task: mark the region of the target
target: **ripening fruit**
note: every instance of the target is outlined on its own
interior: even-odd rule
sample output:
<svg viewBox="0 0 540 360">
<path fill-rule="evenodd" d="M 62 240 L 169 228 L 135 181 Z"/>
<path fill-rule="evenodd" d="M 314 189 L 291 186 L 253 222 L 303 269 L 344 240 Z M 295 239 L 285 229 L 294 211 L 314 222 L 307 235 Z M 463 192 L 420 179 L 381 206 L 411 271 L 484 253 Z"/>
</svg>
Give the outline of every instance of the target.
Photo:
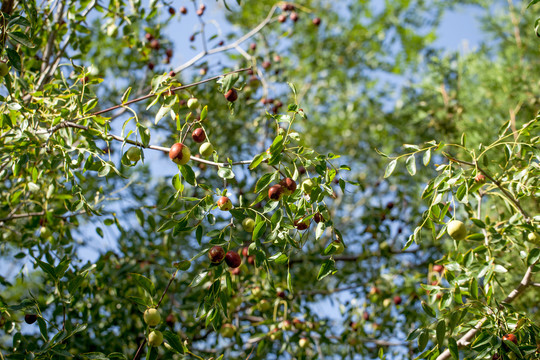
<svg viewBox="0 0 540 360">
<path fill-rule="evenodd" d="M 435 264 L 437 265 L 433 265 L 433 271 L 440 273 L 442 273 L 444 270 L 444 266 L 439 264 Z"/>
<path fill-rule="evenodd" d="M 206 142 L 202 144 L 199 149 L 199 152 L 202 157 L 207 158 L 211 156 L 213 154 L 214 150 L 212 143 Z"/>
<path fill-rule="evenodd" d="M 231 338 L 235 335 L 236 331 L 236 327 L 234 325 L 230 324 L 226 323 L 228 324 L 223 324 L 220 331 L 221 335 L 226 338 Z"/>
<path fill-rule="evenodd" d="M 305 348 L 309 343 L 309 340 L 308 339 L 303 337 L 299 341 L 299 345 L 301 348 Z"/>
<path fill-rule="evenodd" d="M 383 300 L 383 306 L 386 308 L 390 306 L 392 302 L 393 301 L 389 298 L 387 298 Z"/>
<path fill-rule="evenodd" d="M 196 128 L 192 133 L 192 137 L 195 142 L 200 143 L 204 142 L 206 138 L 206 135 L 204 129 L 200 128 Z"/>
<path fill-rule="evenodd" d="M 238 268 L 241 264 L 241 258 L 239 254 L 237 252 L 233 251 L 228 251 L 225 256 L 225 261 L 227 265 L 231 268 Z"/>
<path fill-rule="evenodd" d="M 255 287 L 251 290 L 252 295 L 255 297 L 256 297 L 260 296 L 262 291 L 260 287 L 257 286 Z"/>
<path fill-rule="evenodd" d="M 231 89 L 224 94 L 225 97 L 227 101 L 231 102 L 235 102 L 237 100 L 238 96 L 237 92 L 235 89 Z"/>
<path fill-rule="evenodd" d="M 25 317 L 25 322 L 28 324 L 32 324 L 36 322 L 37 320 L 37 315 L 35 314 L 26 314 Z"/>
<path fill-rule="evenodd" d="M 296 12 L 292 12 L 290 15 L 290 19 L 294 22 L 298 21 L 299 17 L 297 13 Z"/>
<path fill-rule="evenodd" d="M 210 261 L 215 264 L 221 263 L 225 257 L 225 253 L 224 249 L 220 246 L 214 246 L 209 250 L 208 254 Z"/>
<path fill-rule="evenodd" d="M 185 6 L 181 6 L 183 7 L 180 7 L 179 11 L 181 12 L 179 13 L 186 14 L 187 14 L 187 10 Z"/>
<path fill-rule="evenodd" d="M 324 222 L 324 218 L 323 215 L 319 212 L 318 212 L 314 214 L 313 218 L 316 223 Z"/>
<path fill-rule="evenodd" d="M 270 330 L 270 337 L 269 335 L 270 340 L 274 341 L 279 340 L 282 338 L 282 332 L 276 327 L 275 327 Z"/>
<path fill-rule="evenodd" d="M 517 345 L 518 343 L 517 337 L 513 334 L 505 334 L 502 339 L 505 340 L 510 341 Z"/>
<path fill-rule="evenodd" d="M 217 204 L 219 209 L 223 211 L 228 211 L 232 209 L 233 208 L 232 203 L 228 197 L 223 196 L 218 200 Z"/>
<path fill-rule="evenodd" d="M 126 153 L 126 157 L 129 161 L 134 162 L 136 162 L 140 160 L 141 156 L 141 152 L 140 148 L 133 146 L 128 149 Z"/>
<path fill-rule="evenodd" d="M 284 195 L 288 196 L 290 195 L 296 190 L 297 186 L 296 182 L 293 179 L 289 178 L 285 178 L 280 181 L 279 185 L 281 185 L 284 191 Z"/>
<path fill-rule="evenodd" d="M 143 313 L 143 318 L 146 324 L 152 327 L 153 327 L 159 324 L 161 320 L 161 318 L 160 314 L 158 310 L 154 308 L 149 308 Z"/>
<path fill-rule="evenodd" d="M 48 227 L 44 226 L 40 227 L 40 236 L 42 239 L 46 239 L 52 236 L 52 232 L 51 231 Z"/>
<path fill-rule="evenodd" d="M 289 331 L 293 329 L 292 328 L 293 326 L 291 321 L 289 320 L 284 320 L 279 324 L 279 328 L 280 328 L 285 331 Z"/>
<path fill-rule="evenodd" d="M 474 177 L 476 178 L 474 178 L 476 182 L 481 183 L 485 182 L 486 178 L 484 177 L 486 176 L 480 173 L 479 173 Z"/>
<path fill-rule="evenodd" d="M 280 16 L 279 14 L 278 20 L 280 23 L 284 23 L 287 19 L 287 16 L 286 16 L 282 14 Z"/>
<path fill-rule="evenodd" d="M 148 337 L 148 344 L 151 346 L 155 347 L 160 346 L 163 342 L 163 335 L 160 331 L 156 330 L 155 330 L 151 332 Z"/>
<path fill-rule="evenodd" d="M 309 220 L 306 220 L 301 219 L 294 221 L 294 225 L 297 229 L 302 231 L 307 229 L 308 227 L 309 229 Z"/>
<path fill-rule="evenodd" d="M 169 156 L 172 161 L 179 165 L 185 165 L 190 159 L 191 153 L 189 148 L 183 144 L 181 143 L 175 143 L 171 148 L 169 152 Z"/>
<path fill-rule="evenodd" d="M 450 236 L 454 239 L 460 241 L 458 240 L 463 240 L 467 235 L 467 231 L 465 226 L 462 221 L 457 220 L 453 220 L 448 223 L 447 227 L 447 231 Z"/>
<path fill-rule="evenodd" d="M 402 303 L 402 299 L 401 296 L 397 295 L 393 298 L 393 300 L 395 305 L 400 305 Z"/>
<path fill-rule="evenodd" d="M 294 318 L 292 322 L 294 327 L 299 330 L 303 329 L 304 327 L 304 322 L 301 320 L 297 318 Z"/>
<path fill-rule="evenodd" d="M 284 193 L 284 190 L 282 186 L 280 185 L 274 185 L 270 187 L 268 191 L 268 196 L 270 200 L 277 201 L 281 200 L 282 197 Z"/>
<path fill-rule="evenodd" d="M 191 97 L 193 98 L 188 99 L 187 104 L 188 108 L 191 110 L 196 110 L 199 106 L 199 102 L 197 98 Z"/>
<path fill-rule="evenodd" d="M 160 44 L 159 40 L 155 39 L 152 39 L 150 43 L 150 47 L 155 50 L 158 50 L 160 48 Z"/>
<path fill-rule="evenodd" d="M 344 247 L 343 243 L 339 240 L 334 240 L 332 243 L 332 244 L 335 249 L 334 255 L 335 254 L 339 254 L 343 253 L 344 249 Z"/>
<path fill-rule="evenodd" d="M 253 232 L 255 225 L 255 221 L 251 218 L 245 218 L 242 222 L 242 227 L 243 227 L 245 231 L 250 232 L 250 233 Z"/>
<path fill-rule="evenodd" d="M 312 21 L 313 25 L 318 26 L 320 25 L 321 21 L 321 19 L 317 17 L 318 18 L 314 18 Z"/>
<path fill-rule="evenodd" d="M 303 192 L 309 195 L 312 191 L 315 185 L 312 179 L 307 179 L 302 182 L 301 188 Z"/>
<path fill-rule="evenodd" d="M 9 71 L 9 69 L 6 63 L 4 62 L 0 62 L 0 77 L 3 77 L 7 75 Z"/>
</svg>

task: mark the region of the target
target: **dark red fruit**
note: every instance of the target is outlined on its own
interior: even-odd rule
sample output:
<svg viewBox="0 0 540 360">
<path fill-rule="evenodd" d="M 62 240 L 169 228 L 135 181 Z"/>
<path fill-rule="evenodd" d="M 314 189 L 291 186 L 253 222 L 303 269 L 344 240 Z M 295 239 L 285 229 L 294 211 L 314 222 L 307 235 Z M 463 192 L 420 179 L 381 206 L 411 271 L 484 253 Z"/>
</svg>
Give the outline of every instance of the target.
<svg viewBox="0 0 540 360">
<path fill-rule="evenodd" d="M 283 194 L 283 187 L 280 185 L 274 185 L 269 188 L 268 193 L 269 198 L 274 201 L 278 201 L 282 198 Z"/>
<path fill-rule="evenodd" d="M 280 298 L 285 299 L 286 296 L 285 291 L 281 290 L 282 291 L 279 291 L 275 294 Z"/>
<path fill-rule="evenodd" d="M 317 212 L 317 214 L 316 212 L 313 218 L 316 223 L 319 223 L 324 221 L 324 218 L 321 213 Z"/>
<path fill-rule="evenodd" d="M 247 246 L 242 249 L 242 254 L 244 257 L 248 257 L 249 255 L 249 246 L 248 248 Z"/>
<path fill-rule="evenodd" d="M 296 12 L 292 12 L 290 15 L 290 19 L 294 22 L 298 21 L 299 17 L 297 13 Z"/>
<path fill-rule="evenodd" d="M 189 39 L 191 42 L 195 41 L 195 35 L 191 35 Z"/>
<path fill-rule="evenodd" d="M 386 208 L 390 210 L 391 209 L 394 207 L 394 203 L 393 202 L 389 202 L 388 204 L 387 202 Z"/>
<path fill-rule="evenodd" d="M 481 183 L 485 182 L 485 178 L 486 179 L 484 175 L 480 173 L 475 176 L 475 181 Z"/>
<path fill-rule="evenodd" d="M 287 16 L 282 14 L 280 16 L 279 14 L 278 20 L 280 23 L 284 23 L 287 19 Z"/>
<path fill-rule="evenodd" d="M 255 262 L 255 257 L 253 256 L 248 256 L 248 259 L 247 260 L 250 265 L 253 265 Z"/>
<path fill-rule="evenodd" d="M 402 303 L 402 299 L 401 296 L 397 295 L 398 296 L 395 296 L 393 300 L 395 305 L 400 305 Z"/>
<path fill-rule="evenodd" d="M 148 62 L 148 66 L 149 70 L 153 70 L 154 69 L 154 65 L 151 61 L 149 64 Z"/>
<path fill-rule="evenodd" d="M 203 4 L 202 3 L 199 7 L 199 9 L 200 9 L 204 11 L 206 8 L 207 7 Z"/>
<path fill-rule="evenodd" d="M 433 271 L 440 273 L 442 273 L 444 271 L 444 267 L 443 265 L 435 264 L 437 265 L 433 265 Z"/>
<path fill-rule="evenodd" d="M 517 337 L 513 334 L 507 334 L 503 336 L 503 340 L 511 341 L 512 342 L 517 345 L 518 343 Z"/>
<path fill-rule="evenodd" d="M 166 52 L 166 56 L 170 58 L 173 56 L 173 50 L 171 49 L 167 49 Z"/>
<path fill-rule="evenodd" d="M 174 314 L 170 313 L 166 318 L 165 322 L 166 322 L 169 327 L 173 327 L 176 321 Z"/>
<path fill-rule="evenodd" d="M 279 185 L 281 185 L 286 195 L 290 195 L 291 194 L 296 190 L 297 186 L 296 182 L 293 179 L 289 178 L 285 178 L 280 181 Z"/>
<path fill-rule="evenodd" d="M 227 100 L 230 102 L 233 102 L 237 100 L 238 96 L 237 92 L 235 89 L 231 89 L 224 95 L 226 99 Z"/>
<path fill-rule="evenodd" d="M 271 66 L 271 65 L 270 61 L 263 61 L 261 65 L 262 65 L 262 66 L 265 70 L 270 68 Z"/>
<path fill-rule="evenodd" d="M 314 18 L 312 21 L 313 25 L 318 26 L 320 25 L 321 21 L 321 19 L 317 17 L 318 18 Z"/>
<path fill-rule="evenodd" d="M 175 15 L 175 11 L 176 12 L 174 8 L 173 7 L 169 7 L 169 8 L 168 10 L 170 15 Z"/>
<path fill-rule="evenodd" d="M 230 268 L 238 268 L 241 264 L 241 258 L 239 254 L 237 252 L 233 251 L 228 251 L 226 255 L 225 256 L 225 261 Z"/>
<path fill-rule="evenodd" d="M 145 38 L 147 41 L 151 41 L 155 38 L 154 37 L 152 34 L 148 33 L 145 34 Z"/>
<path fill-rule="evenodd" d="M 300 174 L 302 175 L 306 173 L 306 171 L 305 167 L 301 166 L 298 168 L 299 175 Z"/>
<path fill-rule="evenodd" d="M 196 128 L 192 133 L 192 137 L 195 142 L 200 143 L 204 142 L 206 138 L 206 136 L 205 131 L 201 128 Z"/>
<path fill-rule="evenodd" d="M 26 314 L 25 317 L 25 321 L 27 324 L 31 324 L 35 323 L 37 319 L 37 315 L 33 314 Z"/>
<path fill-rule="evenodd" d="M 198 16 L 202 16 L 204 13 L 204 9 L 200 8 L 196 11 L 196 12 Z"/>
<path fill-rule="evenodd" d="M 224 249 L 220 246 L 214 246 L 209 250 L 208 255 L 211 262 L 216 264 L 222 262 L 226 255 Z"/>
<path fill-rule="evenodd" d="M 307 229 L 309 226 L 309 220 L 305 220 L 302 219 L 294 221 L 294 225 L 297 229 L 302 231 Z"/>
<path fill-rule="evenodd" d="M 500 357 L 497 353 L 493 355 L 492 360 L 500 360 Z"/>
<path fill-rule="evenodd" d="M 182 6 L 183 7 L 180 7 L 179 11 L 181 12 L 179 13 L 186 14 L 187 14 L 187 10 L 186 7 Z"/>
<path fill-rule="evenodd" d="M 153 39 L 150 43 L 150 47 L 155 50 L 158 50 L 160 48 L 160 44 L 159 40 L 155 39 Z"/>
<path fill-rule="evenodd" d="M 363 315 L 362 314 L 364 320 L 367 321 L 369 320 L 370 316 L 368 312 L 364 312 Z"/>
<path fill-rule="evenodd" d="M 256 51 L 257 45 L 256 43 L 255 43 L 251 43 L 250 46 L 250 50 L 254 51 L 255 49 Z"/>
<path fill-rule="evenodd" d="M 176 75 L 176 73 L 175 72 L 171 70 L 169 73 L 170 78 L 171 77 L 175 77 Z"/>
<path fill-rule="evenodd" d="M 218 46 L 223 46 L 224 45 L 224 41 L 222 39 L 218 44 Z"/>
</svg>

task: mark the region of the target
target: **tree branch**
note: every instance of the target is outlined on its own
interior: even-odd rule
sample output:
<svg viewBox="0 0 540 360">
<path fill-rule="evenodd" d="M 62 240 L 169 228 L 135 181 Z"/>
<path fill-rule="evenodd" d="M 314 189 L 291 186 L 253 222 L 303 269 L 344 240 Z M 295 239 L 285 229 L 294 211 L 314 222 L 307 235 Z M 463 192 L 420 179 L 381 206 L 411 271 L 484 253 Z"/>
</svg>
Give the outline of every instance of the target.
<svg viewBox="0 0 540 360">
<path fill-rule="evenodd" d="M 537 264 L 535 263 L 528 267 L 526 272 L 519 285 L 513 290 L 510 293 L 502 302 L 508 304 L 514 301 L 519 295 L 523 293 L 528 286 L 532 285 L 535 286 L 531 283 L 533 272 L 533 267 Z M 487 317 L 483 317 L 483 318 L 479 320 L 477 324 L 458 340 L 457 343 L 458 347 L 464 347 L 469 345 L 474 337 L 477 333 L 482 327 L 484 323 L 487 319 Z M 445 360 L 451 357 L 450 351 L 446 348 L 435 360 Z M 503 308 L 502 303 L 498 308 Z"/>
</svg>

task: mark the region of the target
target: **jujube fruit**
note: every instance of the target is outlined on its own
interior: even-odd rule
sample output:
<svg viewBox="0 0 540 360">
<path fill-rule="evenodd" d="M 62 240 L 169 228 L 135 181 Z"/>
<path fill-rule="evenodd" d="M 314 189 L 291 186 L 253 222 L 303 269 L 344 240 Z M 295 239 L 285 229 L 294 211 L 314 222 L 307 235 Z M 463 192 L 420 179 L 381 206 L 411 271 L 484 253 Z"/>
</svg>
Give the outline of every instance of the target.
<svg viewBox="0 0 540 360">
<path fill-rule="evenodd" d="M 175 143 L 171 148 L 169 152 L 169 156 L 172 161 L 179 165 L 185 165 L 190 159 L 191 153 L 189 148 L 183 144 L 181 143 Z"/>
<path fill-rule="evenodd" d="M 202 144 L 199 149 L 199 152 L 202 157 L 207 158 L 211 156 L 213 154 L 214 150 L 212 143 L 206 142 Z"/>
<path fill-rule="evenodd" d="M 270 187 L 268 191 L 268 196 L 270 199 L 271 200 L 275 201 L 279 201 L 282 197 L 284 193 L 284 190 L 282 186 L 280 185 L 274 185 Z"/>
<path fill-rule="evenodd" d="M 163 335 L 160 331 L 156 330 L 155 330 L 151 332 L 148 337 L 148 344 L 153 347 L 155 347 L 160 346 L 163 342 Z"/>
<path fill-rule="evenodd" d="M 218 200 L 217 204 L 219 209 L 223 211 L 228 211 L 232 209 L 232 203 L 228 197 L 223 196 Z"/>
<path fill-rule="evenodd" d="M 28 324 L 32 324 L 36 322 L 37 320 L 37 315 L 35 314 L 26 314 L 25 317 L 25 322 Z"/>
<path fill-rule="evenodd" d="M 192 133 L 192 137 L 195 142 L 200 143 L 204 142 L 206 138 L 206 135 L 204 129 L 200 128 L 196 128 Z"/>
<path fill-rule="evenodd" d="M 232 102 L 236 101 L 238 97 L 237 91 L 234 89 L 230 89 L 224 95 L 227 101 Z"/>
<path fill-rule="evenodd" d="M 294 221 L 294 225 L 297 229 L 302 231 L 307 229 L 308 227 L 309 229 L 309 220 L 305 219 L 301 219 Z"/>
<path fill-rule="evenodd" d="M 225 257 L 225 253 L 224 249 L 220 246 L 214 246 L 209 250 L 208 254 L 210 261 L 215 264 L 221 263 Z"/>
<path fill-rule="evenodd" d="M 245 218 L 242 222 L 242 226 L 246 232 L 253 232 L 255 225 L 255 221 L 251 218 Z"/>
<path fill-rule="evenodd" d="M 465 226 L 462 221 L 457 220 L 453 220 L 448 223 L 447 227 L 447 231 L 450 236 L 454 239 L 460 241 L 458 240 L 463 240 L 467 235 L 467 231 Z"/>
<path fill-rule="evenodd" d="M 225 261 L 227 265 L 231 268 L 238 268 L 241 264 L 241 258 L 239 254 L 237 252 L 233 251 L 228 251 L 226 255 L 225 256 Z"/>
<path fill-rule="evenodd" d="M 296 190 L 297 186 L 296 182 L 293 179 L 289 178 L 285 178 L 280 181 L 279 185 L 281 185 L 284 191 L 284 195 L 290 195 Z"/>
<path fill-rule="evenodd" d="M 161 316 L 158 310 L 154 308 L 149 308 L 143 313 L 143 318 L 146 324 L 152 327 L 153 327 L 159 324 L 161 320 Z"/>
<path fill-rule="evenodd" d="M 131 147 L 127 150 L 126 155 L 126 157 L 129 161 L 134 162 L 136 162 L 140 160 L 141 156 L 141 150 L 137 147 Z"/>
<path fill-rule="evenodd" d="M 188 99 L 187 104 L 188 108 L 191 110 L 196 110 L 199 106 L 199 102 L 197 98 L 191 97 L 193 98 Z"/>
</svg>

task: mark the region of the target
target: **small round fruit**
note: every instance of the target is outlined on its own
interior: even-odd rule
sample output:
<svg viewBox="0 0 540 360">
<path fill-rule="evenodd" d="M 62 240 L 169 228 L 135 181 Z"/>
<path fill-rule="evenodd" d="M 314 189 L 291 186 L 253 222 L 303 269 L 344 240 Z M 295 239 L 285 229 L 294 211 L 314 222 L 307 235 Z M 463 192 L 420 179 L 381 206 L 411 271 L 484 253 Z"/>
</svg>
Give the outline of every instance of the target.
<svg viewBox="0 0 540 360">
<path fill-rule="evenodd" d="M 206 138 L 206 135 L 204 129 L 200 128 L 196 128 L 192 133 L 192 137 L 195 142 L 200 143 L 204 142 Z"/>
<path fill-rule="evenodd" d="M 32 324 L 36 322 L 37 320 L 37 315 L 35 314 L 26 314 L 25 317 L 25 322 L 28 324 Z"/>
<path fill-rule="evenodd" d="M 6 63 L 2 62 L 0 62 L 0 77 L 3 77 L 7 75 L 9 71 L 8 65 Z"/>
<path fill-rule="evenodd" d="M 165 321 L 166 323 L 169 327 L 173 327 L 176 321 L 176 318 L 173 313 L 169 313 L 171 314 L 168 314 Z"/>
<path fill-rule="evenodd" d="M 202 157 L 207 158 L 211 156 L 213 154 L 214 150 L 212 143 L 206 142 L 202 144 L 199 149 L 199 152 Z"/>
<path fill-rule="evenodd" d="M 179 11 L 181 12 L 179 13 L 186 14 L 187 14 L 187 8 L 185 6 L 181 6 L 183 7 L 180 7 Z"/>
<path fill-rule="evenodd" d="M 317 17 L 318 18 L 314 18 L 312 21 L 313 25 L 318 26 L 320 25 L 321 21 L 321 19 Z"/>
<path fill-rule="evenodd" d="M 225 261 L 227 265 L 231 268 L 238 268 L 241 264 L 241 258 L 239 254 L 237 252 L 233 251 L 228 251 L 226 255 L 225 256 Z"/>
<path fill-rule="evenodd" d="M 227 91 L 224 96 L 225 96 L 226 100 L 230 102 L 234 102 L 237 100 L 238 96 L 237 92 L 235 89 L 231 89 Z"/>
<path fill-rule="evenodd" d="M 303 321 L 297 318 L 294 318 L 292 322 L 294 327 L 299 330 L 301 330 L 303 329 L 305 325 Z"/>
<path fill-rule="evenodd" d="M 234 325 L 230 324 L 226 323 L 228 324 L 223 324 L 220 331 L 221 335 L 226 338 L 231 338 L 235 335 L 236 331 L 236 327 Z"/>
<path fill-rule="evenodd" d="M 281 185 L 284 190 L 284 195 L 288 196 L 289 195 L 290 195 L 296 190 L 297 186 L 296 182 L 293 179 L 289 178 L 285 178 L 280 181 L 279 185 Z"/>
<path fill-rule="evenodd" d="M 274 185 L 270 187 L 268 191 L 268 196 L 270 200 L 277 201 L 281 200 L 282 197 L 284 193 L 284 190 L 282 186 L 280 185 Z"/>
<path fill-rule="evenodd" d="M 136 147 L 131 147 L 127 150 L 126 155 L 126 157 L 129 161 L 134 162 L 136 162 L 140 160 L 141 158 L 141 152 L 140 148 Z"/>
<path fill-rule="evenodd" d="M 392 301 L 390 298 L 387 298 L 383 300 L 383 307 L 387 308 L 388 307 L 391 305 Z"/>
<path fill-rule="evenodd" d="M 474 180 L 479 183 L 481 183 L 485 182 L 486 179 L 484 174 L 479 173 L 475 176 Z"/>
<path fill-rule="evenodd" d="M 288 17 L 282 14 L 280 16 L 279 14 L 278 20 L 281 24 L 282 23 L 286 22 L 287 18 Z"/>
<path fill-rule="evenodd" d="M 232 209 L 233 208 L 232 203 L 228 197 L 223 196 L 218 200 L 217 204 L 219 209 L 223 211 L 228 211 Z"/>
<path fill-rule="evenodd" d="M 251 218 L 245 218 L 242 222 L 242 227 L 243 227 L 245 231 L 250 232 L 250 233 L 253 232 L 255 225 L 255 221 Z"/>
<path fill-rule="evenodd" d="M 454 239 L 460 241 L 458 240 L 463 240 L 467 235 L 467 231 L 465 226 L 462 221 L 457 220 L 453 220 L 448 223 L 447 227 L 447 231 L 450 236 Z"/>
<path fill-rule="evenodd" d="M 299 341 L 299 345 L 301 348 L 305 348 L 309 343 L 309 340 L 306 338 L 301 338 Z"/>
<path fill-rule="evenodd" d="M 297 22 L 299 18 L 298 14 L 296 12 L 292 12 L 290 15 L 290 19 L 294 22 Z"/>
<path fill-rule="evenodd" d="M 258 307 L 260 311 L 265 312 L 271 309 L 272 305 L 271 304 L 268 300 L 264 299 L 263 299 L 258 303 Z"/>
<path fill-rule="evenodd" d="M 301 231 L 305 230 L 309 228 L 309 220 L 306 220 L 300 219 L 295 221 L 294 220 L 294 225 L 297 229 Z"/>
<path fill-rule="evenodd" d="M 301 188 L 303 192 L 309 195 L 312 191 L 315 185 L 312 179 L 307 179 L 302 182 Z"/>
<path fill-rule="evenodd" d="M 517 337 L 513 334 L 506 334 L 503 336 L 503 340 L 510 341 L 517 345 L 518 343 Z"/>
<path fill-rule="evenodd" d="M 168 12 L 169 10 L 169 14 L 173 16 L 173 14 L 174 16 L 176 12 L 174 8 L 173 7 L 169 7 Z"/>
<path fill-rule="evenodd" d="M 434 266 L 433 264 L 433 271 L 435 272 L 442 273 L 444 270 L 444 266 L 439 264 L 435 264 Z"/>
<path fill-rule="evenodd" d="M 244 257 L 248 257 L 249 255 L 249 248 L 250 247 L 246 246 L 245 247 L 244 246 L 242 250 L 242 254 Z"/>
<path fill-rule="evenodd" d="M 160 346 L 163 342 L 163 335 L 160 331 L 156 330 L 155 330 L 151 332 L 148 337 L 148 344 L 153 347 L 155 347 Z"/>
<path fill-rule="evenodd" d="M 260 287 L 257 286 L 255 287 L 251 290 L 252 295 L 255 297 L 256 297 L 260 296 L 262 291 Z"/>
<path fill-rule="evenodd" d="M 44 226 L 43 225 L 40 229 L 40 236 L 42 239 L 46 239 L 52 236 L 52 232 L 51 231 L 48 227 Z"/>
<path fill-rule="evenodd" d="M 366 321 L 368 321 L 370 318 L 370 316 L 368 312 L 365 312 L 362 314 L 362 318 Z"/>
<path fill-rule="evenodd" d="M 335 249 L 334 254 L 339 254 L 343 253 L 344 249 L 344 247 L 343 243 L 339 240 L 334 240 L 332 243 L 332 244 Z"/>
<path fill-rule="evenodd" d="M 274 341 L 279 340 L 282 338 L 282 332 L 276 327 L 277 328 L 273 328 L 270 332 L 270 340 Z"/>
<path fill-rule="evenodd" d="M 324 218 L 323 215 L 319 212 L 318 212 L 314 214 L 313 218 L 316 223 L 324 222 Z"/>
<path fill-rule="evenodd" d="M 160 48 L 160 44 L 159 40 L 155 39 L 153 39 L 150 43 L 150 47 L 155 50 L 158 50 Z"/>
<path fill-rule="evenodd" d="M 196 110 L 199 106 L 199 102 L 197 98 L 191 97 L 193 98 L 188 99 L 187 104 L 188 108 L 191 110 Z"/>
<path fill-rule="evenodd" d="M 169 152 L 169 156 L 172 161 L 179 165 L 185 165 L 190 159 L 191 153 L 189 148 L 183 144 L 181 143 L 175 143 L 171 148 Z"/>
<path fill-rule="evenodd" d="M 220 246 L 214 246 L 209 250 L 208 254 L 210 261 L 215 264 L 221 263 L 225 257 L 225 253 L 224 249 Z"/>
<path fill-rule="evenodd" d="M 400 305 L 402 303 L 402 299 L 401 296 L 397 295 L 395 295 L 393 300 L 395 305 Z"/>
<path fill-rule="evenodd" d="M 149 308 L 143 313 L 143 318 L 146 324 L 151 327 L 154 327 L 159 324 L 161 320 L 161 316 L 158 310 L 154 308 Z"/>
</svg>

